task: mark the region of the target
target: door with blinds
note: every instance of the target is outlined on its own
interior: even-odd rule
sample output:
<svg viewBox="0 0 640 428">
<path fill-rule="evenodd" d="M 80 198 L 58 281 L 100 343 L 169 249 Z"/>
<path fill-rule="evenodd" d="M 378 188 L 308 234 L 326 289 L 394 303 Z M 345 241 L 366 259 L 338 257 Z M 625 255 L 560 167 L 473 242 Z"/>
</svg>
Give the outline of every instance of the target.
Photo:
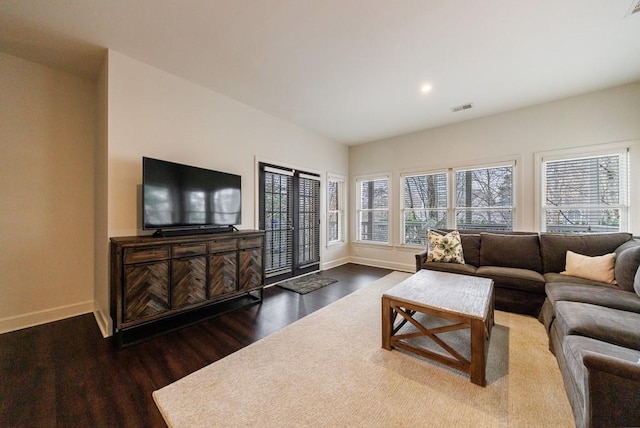
<svg viewBox="0 0 640 428">
<path fill-rule="evenodd" d="M 320 255 L 320 177 L 316 174 L 261 163 L 259 167 L 260 171 L 259 186 L 259 216 L 260 228 L 265 231 L 265 282 L 269 284 L 319 269 Z"/>
</svg>

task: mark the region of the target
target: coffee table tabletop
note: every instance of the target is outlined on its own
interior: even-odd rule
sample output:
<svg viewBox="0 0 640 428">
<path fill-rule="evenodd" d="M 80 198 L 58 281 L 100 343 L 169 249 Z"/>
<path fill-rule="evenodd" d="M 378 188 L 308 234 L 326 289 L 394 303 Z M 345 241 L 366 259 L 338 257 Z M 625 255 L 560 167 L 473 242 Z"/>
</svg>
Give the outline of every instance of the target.
<svg viewBox="0 0 640 428">
<path fill-rule="evenodd" d="M 493 291 L 493 283 L 491 279 L 433 271 L 423 269 L 389 290 L 384 295 L 398 301 L 403 301 L 443 311 L 466 315 L 471 318 L 484 319 L 491 303 L 490 297 Z"/>
</svg>

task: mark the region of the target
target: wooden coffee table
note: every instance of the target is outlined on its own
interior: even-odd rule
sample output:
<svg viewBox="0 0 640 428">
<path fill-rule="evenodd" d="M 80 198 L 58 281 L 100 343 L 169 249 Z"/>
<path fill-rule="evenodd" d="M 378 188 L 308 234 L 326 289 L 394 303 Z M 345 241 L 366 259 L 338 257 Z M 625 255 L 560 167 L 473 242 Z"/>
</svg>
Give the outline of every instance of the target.
<svg viewBox="0 0 640 428">
<path fill-rule="evenodd" d="M 432 360 L 469 374 L 472 383 L 482 386 L 486 386 L 486 362 L 491 330 L 494 323 L 494 301 L 493 280 L 464 275 L 432 271 L 423 269 L 383 294 L 382 299 L 382 348 L 389 350 L 398 348 Z M 470 352 L 462 352 L 444 341 L 439 335 L 465 329 L 470 329 Z M 420 313 L 446 321 L 435 327 L 429 328 L 418 321 Z M 416 339 L 425 337 L 438 344 L 436 351 L 416 344 Z M 411 332 L 405 333 L 409 326 L 405 327 L 408 322 L 414 327 Z"/>
</svg>

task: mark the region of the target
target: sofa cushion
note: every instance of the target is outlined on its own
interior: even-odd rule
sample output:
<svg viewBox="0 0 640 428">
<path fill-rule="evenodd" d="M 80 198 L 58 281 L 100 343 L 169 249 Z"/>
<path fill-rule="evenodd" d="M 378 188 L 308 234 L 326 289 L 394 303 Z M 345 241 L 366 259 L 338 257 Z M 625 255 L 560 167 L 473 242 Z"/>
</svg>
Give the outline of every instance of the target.
<svg viewBox="0 0 640 428">
<path fill-rule="evenodd" d="M 427 261 L 439 262 L 458 263 L 465 264 L 459 232 L 454 231 L 444 234 L 430 230 L 427 232 L 428 248 Z"/>
<path fill-rule="evenodd" d="M 464 259 L 466 264 L 470 264 L 476 267 L 480 266 L 480 251 L 481 239 L 480 234 L 471 234 L 461 233 L 460 235 L 461 243 L 463 251 Z"/>
<path fill-rule="evenodd" d="M 541 274 L 532 270 L 497 266 L 480 266 L 476 271 L 476 275 L 488 278 L 493 279 L 496 287 L 501 287 L 527 291 L 543 294 L 545 285 L 544 278 Z"/>
<path fill-rule="evenodd" d="M 469 264 L 461 264 L 442 262 L 425 262 L 422 266 L 423 269 L 433 270 L 436 271 L 453 273 L 471 275 L 475 274 L 477 268 Z"/>
<path fill-rule="evenodd" d="M 630 233 L 621 233 L 582 234 L 570 235 L 572 234 L 540 233 L 540 248 L 542 257 L 543 273 L 554 272 L 560 272 L 565 270 L 566 254 L 568 250 L 581 254 L 589 256 L 597 256 L 614 252 L 618 247 L 632 238 Z"/>
<path fill-rule="evenodd" d="M 537 234 L 525 235 L 512 235 L 485 233 L 481 233 L 480 266 L 494 266 L 526 269 L 542 273 L 542 263 L 540 253 L 539 239 Z"/>
<path fill-rule="evenodd" d="M 634 289 L 637 295 L 640 297 L 640 268 L 638 268 L 638 269 L 635 276 L 634 285 Z"/>
<path fill-rule="evenodd" d="M 629 291 L 633 291 L 634 287 L 634 278 L 640 264 L 640 245 L 636 245 L 625 249 L 617 254 L 615 266 L 615 276 L 618 287 L 623 290 Z"/>
<path fill-rule="evenodd" d="M 592 304 L 640 314 L 640 297 L 633 292 L 604 287 L 566 283 L 547 283 L 545 287 L 547 298 L 554 306 L 557 302 L 564 301 L 568 301 Z"/>
<path fill-rule="evenodd" d="M 604 341 L 613 344 L 633 349 L 640 350 L 640 314 L 608 308 L 591 304 L 566 301 L 560 301 L 555 304 L 556 319 L 555 324 L 559 330 L 561 336 L 578 335 Z"/>
<path fill-rule="evenodd" d="M 566 255 L 566 270 L 560 273 L 568 275 L 602 282 L 614 285 L 615 281 L 614 273 L 615 253 L 611 253 L 600 256 L 587 256 L 579 254 L 569 250 Z"/>
<path fill-rule="evenodd" d="M 617 289 L 617 285 L 604 283 L 602 282 L 576 277 L 564 274 L 550 272 L 543 275 L 546 283 L 565 283 L 572 284 L 589 285 L 602 287 L 613 288 Z"/>
</svg>

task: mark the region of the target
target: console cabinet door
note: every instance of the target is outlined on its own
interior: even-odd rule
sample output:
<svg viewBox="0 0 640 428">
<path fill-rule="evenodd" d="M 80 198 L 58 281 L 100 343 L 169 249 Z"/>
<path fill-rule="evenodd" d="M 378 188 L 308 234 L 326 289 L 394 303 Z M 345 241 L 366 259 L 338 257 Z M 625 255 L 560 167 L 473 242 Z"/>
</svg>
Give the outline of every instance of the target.
<svg viewBox="0 0 640 428">
<path fill-rule="evenodd" d="M 213 299 L 237 291 L 237 251 L 217 253 L 209 255 L 209 279 L 208 298 Z"/>
<path fill-rule="evenodd" d="M 169 310 L 169 260 L 141 264 L 125 265 L 124 270 L 123 305 L 124 322 L 138 321 L 165 311 Z"/>
<path fill-rule="evenodd" d="M 240 267 L 240 279 L 239 290 L 244 291 L 261 287 L 263 284 L 263 252 L 262 248 L 254 248 L 250 249 L 244 249 L 239 251 Z"/>
<path fill-rule="evenodd" d="M 206 256 L 198 256 L 196 257 L 172 259 L 171 288 L 171 309 L 182 308 L 206 301 Z"/>
</svg>

